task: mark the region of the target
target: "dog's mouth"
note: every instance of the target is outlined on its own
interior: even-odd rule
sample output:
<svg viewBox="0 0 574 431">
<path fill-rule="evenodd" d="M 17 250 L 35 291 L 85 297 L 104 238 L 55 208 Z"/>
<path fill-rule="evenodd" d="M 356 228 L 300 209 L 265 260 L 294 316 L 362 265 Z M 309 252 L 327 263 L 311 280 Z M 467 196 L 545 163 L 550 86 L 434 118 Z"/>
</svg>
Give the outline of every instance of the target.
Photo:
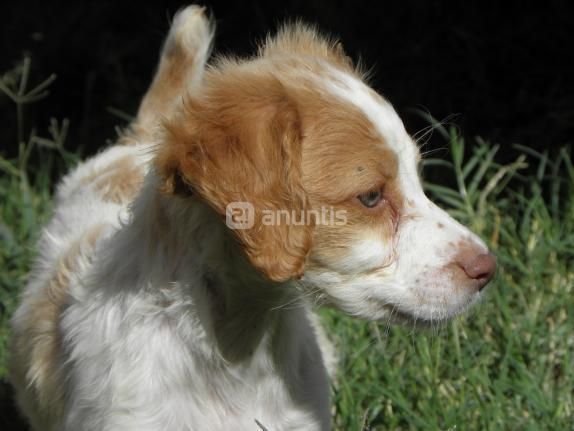
<svg viewBox="0 0 574 431">
<path fill-rule="evenodd" d="M 425 329 L 441 327 L 445 325 L 461 313 L 458 313 L 448 317 L 444 317 L 439 314 L 435 316 L 426 316 L 405 312 L 397 308 L 395 308 L 389 315 L 388 319 L 381 321 L 397 325 L 408 326 L 415 329 Z"/>
<path fill-rule="evenodd" d="M 393 304 L 385 303 L 381 305 L 390 311 L 387 320 L 395 324 L 407 324 L 416 327 L 427 328 L 440 326 L 445 324 L 457 317 L 464 314 L 478 302 L 482 296 L 480 292 L 462 292 L 458 289 L 454 288 L 443 288 L 442 292 L 431 294 L 427 292 L 424 296 L 418 292 L 415 296 L 415 301 L 411 304 Z"/>
<path fill-rule="evenodd" d="M 483 297 L 483 293 L 477 290 L 462 289 L 458 286 L 447 283 L 439 288 L 416 286 L 411 287 L 405 295 L 404 291 L 400 299 L 384 297 L 372 297 L 368 298 L 371 319 L 392 324 L 405 325 L 416 328 L 434 328 L 446 324 L 455 318 L 465 313 L 475 305 Z M 345 307 L 339 301 L 338 306 L 345 311 Z M 360 317 L 370 318 L 368 315 L 361 315 Z"/>
<path fill-rule="evenodd" d="M 411 327 L 432 328 L 443 325 L 466 312 L 484 296 L 482 290 L 467 280 L 463 282 L 458 277 L 454 277 L 447 271 L 432 270 L 424 273 L 413 274 L 405 279 L 397 278 L 387 273 L 383 274 L 373 273 L 366 277 L 351 278 L 346 279 L 329 276 L 314 277 L 312 284 L 301 283 L 305 297 L 314 299 L 315 305 L 327 305 L 359 318 L 391 324 L 406 325 Z"/>
</svg>

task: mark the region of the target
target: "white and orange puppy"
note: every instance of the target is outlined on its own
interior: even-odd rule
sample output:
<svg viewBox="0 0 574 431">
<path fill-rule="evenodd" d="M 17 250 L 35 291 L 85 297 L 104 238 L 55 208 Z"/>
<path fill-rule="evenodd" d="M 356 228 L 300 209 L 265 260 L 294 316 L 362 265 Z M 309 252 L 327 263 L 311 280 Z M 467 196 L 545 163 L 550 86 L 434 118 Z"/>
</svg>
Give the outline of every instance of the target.
<svg viewBox="0 0 574 431">
<path fill-rule="evenodd" d="M 301 24 L 286 26 L 263 44 L 256 56 L 246 59 L 219 59 L 206 68 L 213 31 L 201 8 L 192 5 L 177 15 L 165 45 L 157 73 L 130 132 L 122 141 L 75 168 L 61 183 L 56 193 L 54 217 L 41 236 L 38 259 L 13 320 L 12 377 L 19 405 L 35 430 L 93 431 L 200 430 L 327 430 L 331 428 L 328 373 L 333 365 L 333 353 L 308 309 L 311 293 L 349 313 L 362 318 L 432 322 L 450 319 L 476 302 L 495 269 L 495 261 L 481 240 L 425 198 L 417 172 L 419 152 L 390 104 L 367 86 L 339 45 Z M 233 203 L 247 203 L 252 211 L 250 228 L 231 229 L 225 224 L 226 208 Z M 265 223 L 263 215 L 275 212 L 316 215 L 289 222 Z M 327 208 L 345 214 L 343 224 L 315 217 Z"/>
</svg>

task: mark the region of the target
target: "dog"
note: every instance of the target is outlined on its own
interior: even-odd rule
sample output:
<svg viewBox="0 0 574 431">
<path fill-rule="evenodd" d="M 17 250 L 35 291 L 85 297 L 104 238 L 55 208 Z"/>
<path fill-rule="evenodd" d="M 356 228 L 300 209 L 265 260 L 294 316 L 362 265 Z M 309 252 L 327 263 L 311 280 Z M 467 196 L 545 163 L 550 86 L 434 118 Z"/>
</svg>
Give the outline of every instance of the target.
<svg viewBox="0 0 574 431">
<path fill-rule="evenodd" d="M 163 48 L 157 72 L 130 129 L 116 144 L 76 167 L 57 187 L 53 218 L 41 235 L 38 258 L 13 320 L 10 374 L 19 407 L 35 430 L 93 431 L 198 430 L 327 430 L 331 428 L 330 379 L 337 358 L 311 309 L 314 302 L 329 304 L 359 318 L 425 324 L 450 320 L 480 299 L 497 263 L 482 241 L 426 198 L 418 175 L 419 151 L 389 102 L 372 90 L 339 44 L 304 23 L 289 24 L 267 39 L 252 58 L 218 58 L 208 65 L 214 28 L 201 6 L 189 6 L 176 15 Z"/>
</svg>

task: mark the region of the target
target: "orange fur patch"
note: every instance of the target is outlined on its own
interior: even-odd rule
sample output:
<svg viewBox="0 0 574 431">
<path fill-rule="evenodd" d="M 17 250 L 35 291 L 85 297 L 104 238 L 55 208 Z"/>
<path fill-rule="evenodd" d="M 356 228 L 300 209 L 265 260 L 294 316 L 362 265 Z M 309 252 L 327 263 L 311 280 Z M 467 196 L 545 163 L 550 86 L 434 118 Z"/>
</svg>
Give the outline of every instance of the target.
<svg viewBox="0 0 574 431">
<path fill-rule="evenodd" d="M 178 99 L 181 100 L 185 93 L 186 85 L 185 79 L 188 75 L 188 70 L 194 66 L 194 58 L 187 55 L 184 49 L 179 44 L 173 43 L 163 53 L 159 68 L 150 87 L 139 108 L 138 117 L 140 120 L 139 124 L 152 125 L 157 119 L 167 115 L 169 109 Z"/>
<path fill-rule="evenodd" d="M 193 75 L 202 72 L 196 69 L 203 66 L 203 62 L 198 59 L 198 50 L 202 49 L 204 43 L 209 43 L 205 40 L 194 40 L 194 44 L 186 43 L 186 39 L 192 38 L 193 29 L 208 26 L 204 13 L 204 8 L 196 8 L 192 16 L 185 17 L 187 21 L 172 28 L 163 48 L 158 69 L 150 86 L 140 105 L 135 123 L 133 127 L 136 134 L 142 135 L 150 132 L 162 118 L 167 118 L 181 102 L 186 95 Z"/>
<path fill-rule="evenodd" d="M 96 191 L 100 194 L 101 198 L 104 202 L 111 202 L 119 204 L 125 204 L 131 202 L 136 196 L 140 188 L 144 178 L 144 169 L 135 162 L 134 156 L 125 155 L 99 169 L 94 169 L 82 178 L 72 192 L 73 193 L 93 184 Z"/>
<path fill-rule="evenodd" d="M 158 170 L 165 179 L 164 190 L 173 194 L 179 177 L 219 213 L 223 215 L 230 202 L 249 202 L 255 207 L 255 226 L 251 229 L 234 231 L 254 265 L 271 279 L 279 281 L 300 275 L 311 243 L 311 226 L 295 226 L 291 225 L 269 226 L 262 223 L 262 210 L 292 210 L 299 213 L 307 208 L 307 202 L 301 183 L 300 124 L 296 109 L 285 97 L 282 84 L 270 75 L 260 76 L 257 72 L 252 81 L 246 81 L 243 74 L 234 75 L 230 70 L 228 74 L 212 75 L 206 94 L 201 98 L 190 100 L 181 116 L 166 124 L 167 141 L 156 158 Z"/>
<path fill-rule="evenodd" d="M 133 156 L 125 156 L 112 163 L 94 179 L 94 187 L 101 194 L 101 199 L 105 202 L 111 202 L 119 204 L 123 204 L 131 202 L 135 197 L 140 188 L 143 181 L 144 175 L 142 168 L 135 163 Z"/>
</svg>

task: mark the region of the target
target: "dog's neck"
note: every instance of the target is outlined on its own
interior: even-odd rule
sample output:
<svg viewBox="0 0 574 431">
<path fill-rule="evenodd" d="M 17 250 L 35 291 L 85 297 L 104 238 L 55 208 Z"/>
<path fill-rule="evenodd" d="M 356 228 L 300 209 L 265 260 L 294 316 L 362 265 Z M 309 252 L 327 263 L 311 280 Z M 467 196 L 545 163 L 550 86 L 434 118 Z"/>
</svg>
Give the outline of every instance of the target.
<svg viewBox="0 0 574 431">
<path fill-rule="evenodd" d="M 137 292 L 143 290 L 153 295 L 170 286 L 195 303 L 200 301 L 208 304 L 209 317 L 205 323 L 207 331 L 214 334 L 220 351 L 227 361 L 239 361 L 252 353 L 267 331 L 273 328 L 278 320 L 290 310 L 297 308 L 296 290 L 287 285 L 271 282 L 251 266 L 237 241 L 218 215 L 197 197 L 166 196 L 159 191 L 158 179 L 151 171 L 147 176 L 141 191 L 131 207 L 130 218 L 110 241 L 112 250 L 105 266 L 107 285 L 116 286 Z"/>
</svg>

